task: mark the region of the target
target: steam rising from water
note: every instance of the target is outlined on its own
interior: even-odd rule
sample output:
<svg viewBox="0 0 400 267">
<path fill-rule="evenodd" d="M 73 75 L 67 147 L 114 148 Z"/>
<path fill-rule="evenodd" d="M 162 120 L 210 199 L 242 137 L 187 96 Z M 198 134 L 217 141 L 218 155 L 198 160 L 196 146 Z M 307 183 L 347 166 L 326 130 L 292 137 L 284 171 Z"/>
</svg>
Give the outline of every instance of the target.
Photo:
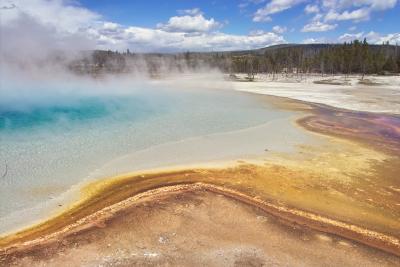
<svg viewBox="0 0 400 267">
<path fill-rule="evenodd" d="M 73 74 L 68 67 L 69 63 L 82 56 L 81 50 L 91 49 L 91 44 L 81 36 L 62 38 L 58 34 L 56 39 L 51 29 L 26 17 L 22 22 L 18 20 L 7 26 L 1 24 L 0 131 L 0 176 L 6 173 L 0 180 L 0 232 L 15 227 L 15 220 L 27 214 L 38 217 L 49 201 L 53 201 L 73 186 L 86 179 L 97 170 L 115 159 L 150 147 L 191 137 L 235 130 L 257 125 L 274 118 L 285 116 L 280 113 L 254 104 L 254 98 L 239 96 L 235 93 L 212 89 L 227 89 L 218 71 L 212 71 L 205 66 L 198 69 L 204 74 L 190 75 L 185 67 L 173 68 L 161 59 L 155 63 L 163 67 L 163 79 L 154 80 L 150 79 L 149 67 L 138 56 L 133 64 L 132 72 L 116 75 L 104 74 L 95 78 L 85 75 Z M 141 168 L 137 162 L 129 162 L 128 168 Z"/>
<path fill-rule="evenodd" d="M 113 94 L 130 93 L 136 90 L 144 90 L 143 81 L 148 79 L 152 70 L 148 63 L 144 59 L 143 55 L 139 55 L 132 59 L 128 59 L 129 72 L 122 75 L 117 75 L 102 74 L 101 78 L 92 79 L 89 75 L 78 75 L 70 70 L 71 64 L 80 60 L 85 59 L 89 64 L 93 64 L 91 54 L 96 48 L 96 44 L 82 33 L 78 31 L 74 33 L 68 32 L 63 33 L 49 25 L 39 21 L 27 14 L 21 12 L 13 19 L 7 19 L 7 23 L 0 22 L 0 109 L 4 110 L 7 107 L 13 109 L 25 108 L 46 102 L 61 103 L 74 99 L 79 95 Z M 188 71 L 186 63 L 179 59 L 172 62 L 163 58 L 154 58 L 151 63 L 161 71 L 164 77 L 174 74 L 184 73 Z M 198 66 L 198 70 L 204 73 L 211 73 L 207 66 Z M 113 90 L 108 90 L 112 83 Z M 116 62 L 107 62 L 112 65 Z"/>
</svg>

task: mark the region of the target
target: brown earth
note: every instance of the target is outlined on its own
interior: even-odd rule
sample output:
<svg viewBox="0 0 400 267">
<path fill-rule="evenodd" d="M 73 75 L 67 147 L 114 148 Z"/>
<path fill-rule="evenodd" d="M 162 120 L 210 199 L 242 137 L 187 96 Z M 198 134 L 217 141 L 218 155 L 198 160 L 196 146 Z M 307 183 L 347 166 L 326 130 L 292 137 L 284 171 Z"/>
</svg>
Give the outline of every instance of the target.
<svg viewBox="0 0 400 267">
<path fill-rule="evenodd" d="M 119 212 L 109 220 L 94 227 L 69 236 L 45 246 L 3 259 L 2 266 L 206 266 L 393 266 L 400 265 L 400 258 L 375 250 L 363 245 L 332 235 L 326 234 L 276 218 L 255 207 L 222 195 L 201 190 L 193 191 L 189 190 L 184 192 L 174 192 L 158 195 L 157 199 L 143 199 Z"/>
<path fill-rule="evenodd" d="M 43 223 L 15 234 L 0 238 L 0 264 L 6 266 L 13 264 L 19 266 L 40 265 L 53 266 L 67 265 L 110 266 L 154 265 L 297 266 L 400 266 L 400 178 L 400 119 L 392 115 L 379 115 L 347 111 L 281 99 L 276 106 L 312 114 L 298 121 L 299 125 L 315 133 L 332 137 L 328 147 L 301 147 L 296 155 L 273 154 L 255 164 L 241 161 L 235 166 L 217 169 L 191 169 L 154 173 L 131 174 L 89 184 L 82 191 L 82 200 L 59 215 Z"/>
</svg>

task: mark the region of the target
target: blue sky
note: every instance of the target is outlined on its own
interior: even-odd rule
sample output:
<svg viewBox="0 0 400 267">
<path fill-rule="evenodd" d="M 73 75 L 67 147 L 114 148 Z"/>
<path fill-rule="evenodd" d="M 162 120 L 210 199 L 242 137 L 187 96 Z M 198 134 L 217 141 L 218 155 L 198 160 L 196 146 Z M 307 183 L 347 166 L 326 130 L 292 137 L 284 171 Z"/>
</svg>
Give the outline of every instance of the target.
<svg viewBox="0 0 400 267">
<path fill-rule="evenodd" d="M 44 27 L 51 28 L 57 39 L 67 34 L 84 36 L 94 42 L 97 48 L 123 50 L 128 48 L 134 51 L 182 51 L 191 50 L 195 51 L 248 49 L 283 43 L 302 43 L 325 42 L 333 43 L 365 38 L 372 43 L 379 43 L 388 41 L 393 44 L 400 43 L 400 4 L 395 0 L 243 0 L 236 1 L 224 0 L 205 1 L 177 0 L 162 1 L 158 0 L 138 1 L 108 0 L 0 0 L 1 5 L 2 27 L 15 23 L 19 19 L 28 17 Z"/>
<path fill-rule="evenodd" d="M 103 0 L 83 0 L 79 2 L 84 6 L 105 16 L 106 19 L 126 25 L 133 25 L 145 27 L 155 27 L 157 23 L 166 21 L 171 17 L 177 15 L 177 11 L 186 9 L 199 8 L 204 12 L 205 17 L 214 18 L 219 21 L 228 21 L 228 23 L 224 28 L 224 32 L 235 34 L 246 34 L 253 30 L 258 30 L 271 31 L 273 26 L 278 25 L 282 25 L 288 28 L 297 30 L 286 35 L 290 42 L 301 42 L 306 36 L 330 36 L 334 37 L 347 32 L 349 27 L 356 26 L 358 30 L 367 32 L 374 31 L 382 33 L 389 33 L 398 31 L 400 22 L 400 5 L 396 4 L 394 8 L 390 8 L 384 11 L 375 12 L 369 20 L 360 22 L 344 21 L 333 31 L 323 34 L 306 34 L 299 32 L 304 24 L 306 24 L 309 17 L 304 11 L 305 5 L 316 3 L 319 1 L 305 1 L 291 8 L 272 15 L 272 21 L 262 22 L 256 22 L 252 21 L 253 14 L 260 8 L 270 1 L 259 1 L 259 4 L 252 4 L 257 1 L 233 1 L 225 0 L 203 1 L 177 0 L 162 1 L 160 0 L 145 1 Z M 249 3 L 244 9 L 239 5 Z"/>
</svg>

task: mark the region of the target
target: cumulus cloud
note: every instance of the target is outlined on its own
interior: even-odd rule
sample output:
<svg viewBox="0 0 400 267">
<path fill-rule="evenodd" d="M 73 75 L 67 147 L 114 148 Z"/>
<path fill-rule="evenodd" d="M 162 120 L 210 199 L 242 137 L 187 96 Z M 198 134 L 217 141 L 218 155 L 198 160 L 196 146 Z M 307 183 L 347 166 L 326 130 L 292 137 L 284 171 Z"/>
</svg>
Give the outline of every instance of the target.
<svg viewBox="0 0 400 267">
<path fill-rule="evenodd" d="M 198 8 L 178 10 L 178 15 L 173 17 L 153 28 L 139 27 L 119 24 L 112 21 L 107 21 L 100 15 L 81 6 L 75 1 L 55 0 L 51 1 L 43 0 L 0 0 L 1 52 L 3 57 L 9 58 L 19 54 L 21 59 L 50 50 L 70 50 L 103 49 L 122 50 L 129 49 L 135 52 L 144 52 L 206 51 L 253 49 L 286 42 L 282 35 L 288 29 L 283 25 L 275 25 L 271 32 L 259 31 L 253 31 L 248 34 L 229 34 L 221 32 L 224 25 L 213 18 L 209 18 Z M 305 7 L 305 12 L 311 14 L 309 23 L 302 28 L 302 32 L 323 32 L 336 29 L 336 21 L 361 19 L 372 10 L 380 10 L 392 7 L 397 1 L 391 0 L 382 2 L 370 0 L 324 0 Z M 365 37 L 372 43 L 380 43 L 388 41 L 393 44 L 400 42 L 399 33 L 395 33 L 383 35 L 375 32 L 359 35 L 353 32 L 339 37 L 337 41 L 349 40 L 353 38 L 361 39 Z M 304 0 L 273 0 L 263 4 L 264 15 L 269 16 L 290 8 Z M 323 42 L 321 38 L 307 39 L 307 42 Z M 267 1 L 259 0 L 258 4 Z M 364 13 L 357 10 L 365 10 Z"/>
<path fill-rule="evenodd" d="M 323 17 L 323 15 L 319 13 L 318 13 L 316 14 L 315 14 L 313 18 L 312 17 L 311 21 L 320 21 Z"/>
<path fill-rule="evenodd" d="M 368 2 L 371 3 L 371 8 L 374 10 L 384 10 L 394 8 L 397 3 L 397 0 L 388 0 L 382 1 L 376 0 L 372 0 L 370 1 L 364 1 L 368 3 Z"/>
<path fill-rule="evenodd" d="M 337 26 L 337 24 L 329 24 L 318 21 L 312 21 L 312 22 L 304 26 L 301 31 L 304 32 L 323 32 L 332 30 L 336 28 Z"/>
<path fill-rule="evenodd" d="M 304 32 L 323 32 L 333 30 L 338 26 L 337 22 L 345 21 L 359 22 L 369 20 L 374 12 L 390 9 L 395 7 L 397 3 L 397 0 L 384 0 L 386 1 L 378 0 L 322 0 L 312 4 L 307 4 L 304 10 L 306 14 L 313 14 L 313 15 L 308 24 L 304 25 L 301 31 Z M 342 42 L 354 39 L 359 39 L 365 34 L 361 33 L 347 33 L 340 36 L 337 41 Z M 395 33 L 393 36 L 387 37 L 391 43 L 396 39 Z M 377 40 L 381 40 L 383 37 L 378 38 L 371 35 L 370 39 L 374 41 Z M 349 28 L 350 31 L 355 31 L 356 27 L 354 26 Z M 312 42 L 316 40 L 311 38 L 305 41 L 313 43 Z"/>
<path fill-rule="evenodd" d="M 162 29 L 155 29 L 139 27 L 126 27 L 120 26 L 120 28 L 112 34 L 107 34 L 102 45 L 106 48 L 113 44 L 121 49 L 128 48 L 137 52 L 162 51 L 172 52 L 173 51 L 194 51 L 231 50 L 250 49 L 264 47 L 269 45 L 285 43 L 287 41 L 281 36 L 272 32 L 254 31 L 247 35 L 242 35 L 228 34 L 220 32 L 201 32 L 197 33 L 173 32 L 165 31 Z M 98 29 L 92 33 L 102 35 L 102 29 Z"/>
<path fill-rule="evenodd" d="M 325 21 L 337 21 L 352 20 L 357 22 L 367 20 L 370 18 L 370 14 L 371 10 L 368 8 L 361 8 L 351 11 L 352 12 L 347 11 L 347 10 L 341 13 L 332 10 L 327 13 L 325 17 Z"/>
<path fill-rule="evenodd" d="M 367 33 L 362 32 L 356 33 L 346 33 L 340 36 L 338 39 L 339 42 L 348 42 L 353 41 L 356 39 L 361 40 L 365 38 L 366 38 L 369 43 L 374 44 L 380 44 L 389 42 L 389 43 L 393 45 L 400 44 L 400 33 L 381 34 L 373 31 L 371 31 Z"/>
<path fill-rule="evenodd" d="M 372 31 L 365 35 L 365 36 L 368 41 L 372 43 L 379 44 L 385 43 L 389 42 L 390 44 L 395 45 L 400 44 L 400 33 L 392 33 L 384 35 Z"/>
<path fill-rule="evenodd" d="M 161 29 L 165 31 L 174 32 L 208 32 L 219 28 L 223 25 L 212 18 L 207 20 L 201 13 L 196 13 L 193 15 L 175 16 L 170 18 L 166 24 L 161 23 L 157 24 L 157 28 Z"/>
<path fill-rule="evenodd" d="M 370 19 L 374 12 L 378 12 L 390 9 L 395 7 L 398 0 L 328 0 L 322 0 L 312 4 L 305 5 L 305 14 L 314 14 L 314 17 L 310 19 L 310 23 L 304 26 L 303 31 L 324 31 L 334 29 L 337 25 L 333 22 L 348 21 L 357 22 L 366 21 Z"/>
<path fill-rule="evenodd" d="M 69 51 L 91 49 L 95 48 L 95 40 L 88 38 L 86 30 L 92 25 L 96 24 L 101 19 L 100 15 L 78 5 L 74 2 L 69 2 L 66 6 L 65 1 L 57 0 L 52 1 L 40 0 L 1 0 L 0 5 L 0 32 L 1 58 L 4 60 L 18 60 L 26 62 L 30 58 L 42 59 L 54 51 L 58 50 Z"/>
<path fill-rule="evenodd" d="M 303 44 L 314 44 L 321 43 L 325 43 L 328 41 L 323 37 L 319 37 L 321 38 L 308 38 L 302 41 Z"/>
<path fill-rule="evenodd" d="M 86 33 L 82 29 L 96 20 L 99 16 L 86 10 L 82 10 L 78 7 L 74 6 L 69 7 L 64 11 L 60 1 L 51 2 L 47 5 L 41 6 L 37 0 L 33 0 L 26 3 L 22 1 L 8 2 L 1 3 L 0 16 L 0 63 L 4 69 L 6 65 L 21 68 L 26 68 L 38 62 L 45 62 L 58 51 L 67 51 L 61 56 L 71 58 L 79 50 L 95 49 L 96 42 L 88 37 Z M 73 15 L 83 15 L 75 21 L 69 17 Z M 63 18 L 58 21 L 51 18 L 58 18 Z M 48 0 L 42 3 L 47 4 Z M 55 14 L 50 15 L 51 11 Z M 58 52 L 59 57 L 62 55 Z"/>
<path fill-rule="evenodd" d="M 340 36 L 339 35 L 338 41 L 342 43 L 345 42 L 350 42 L 356 39 L 361 40 L 364 35 L 364 33 L 362 32 L 358 33 L 346 33 Z"/>
<path fill-rule="evenodd" d="M 307 14 L 318 13 L 320 10 L 318 6 L 316 5 L 312 5 L 308 4 L 308 6 L 307 4 L 304 10 Z"/>
<path fill-rule="evenodd" d="M 282 36 L 274 32 L 264 32 L 257 34 L 240 35 L 236 34 L 227 34 L 219 31 L 224 25 L 212 18 L 206 18 L 202 11 L 198 8 L 179 10 L 178 15 L 171 18 L 166 23 L 161 23 L 155 28 L 138 27 L 119 24 L 111 21 L 107 21 L 100 15 L 81 6 L 74 1 L 56 0 L 52 1 L 42 0 L 1 0 L 0 17 L 2 54 L 9 54 L 9 50 L 21 50 L 21 55 L 26 51 L 36 51 L 35 56 L 42 51 L 65 49 L 73 50 L 100 49 L 124 50 L 129 49 L 136 52 L 149 52 L 158 51 L 162 52 L 227 50 L 250 49 L 263 47 L 275 44 L 285 43 L 286 41 Z"/>
<path fill-rule="evenodd" d="M 278 34 L 282 34 L 286 32 L 287 31 L 287 27 L 286 26 L 282 26 L 276 25 L 272 28 L 273 32 L 274 32 Z"/>
<path fill-rule="evenodd" d="M 59 0 L 50 1 L 42 0 L 19 0 L 5 1 L 3 0 L 1 6 L 6 7 L 15 7 L 13 8 L 1 9 L 1 18 L 0 22 L 3 26 L 9 24 L 23 15 L 27 15 L 39 23 L 53 28 L 57 31 L 63 33 L 76 33 L 81 29 L 89 26 L 102 17 L 94 12 L 75 4 L 75 1 L 69 1 L 65 5 L 65 1 Z"/>
<path fill-rule="evenodd" d="M 305 1 L 306 0 L 271 0 L 271 1 L 264 6 L 264 7 L 260 8 L 254 13 L 253 17 L 253 21 L 258 22 L 260 22 L 271 21 L 272 19 L 270 15 L 278 13 L 291 8 Z"/>
<path fill-rule="evenodd" d="M 397 0 L 323 0 L 322 2 L 322 6 L 329 9 L 339 10 L 350 9 L 348 8 L 366 7 L 371 8 L 371 9 L 376 11 L 389 9 L 395 7 Z"/>
</svg>

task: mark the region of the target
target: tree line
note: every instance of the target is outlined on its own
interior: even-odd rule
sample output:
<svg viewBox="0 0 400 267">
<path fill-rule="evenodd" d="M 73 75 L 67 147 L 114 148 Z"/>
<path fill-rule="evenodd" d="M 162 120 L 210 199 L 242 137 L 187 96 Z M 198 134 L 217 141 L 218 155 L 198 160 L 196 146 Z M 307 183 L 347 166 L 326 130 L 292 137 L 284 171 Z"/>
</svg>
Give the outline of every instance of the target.
<svg viewBox="0 0 400 267">
<path fill-rule="evenodd" d="M 398 73 L 400 69 L 400 50 L 397 46 L 389 45 L 388 43 L 380 45 L 369 45 L 365 39 L 362 42 L 358 40 L 349 43 L 330 45 L 299 45 L 283 47 L 275 49 L 265 49 L 263 53 L 251 53 L 233 56 L 232 59 L 232 72 L 239 72 L 246 73 L 250 76 L 260 72 L 276 74 L 277 73 L 293 73 L 297 74 L 302 73 L 341 74 L 349 75 L 352 74 L 375 74 Z"/>
<path fill-rule="evenodd" d="M 87 54 L 81 58 L 71 63 L 70 68 L 76 72 L 83 73 L 119 73 L 143 70 L 154 75 L 172 70 L 176 71 L 195 70 L 203 68 L 215 68 L 226 73 L 247 73 L 250 79 L 257 73 L 269 73 L 273 75 L 280 73 L 289 74 L 298 74 L 319 73 L 323 75 L 330 74 L 342 74 L 346 75 L 355 74 L 378 74 L 399 73 L 400 67 L 400 49 L 396 46 L 387 43 L 380 45 L 369 45 L 365 38 L 363 41 L 356 40 L 342 44 L 319 44 L 297 45 L 280 45 L 254 50 L 226 52 L 190 52 L 170 54 L 154 53 L 142 54 L 129 52 L 107 51 L 98 50 Z"/>
</svg>

